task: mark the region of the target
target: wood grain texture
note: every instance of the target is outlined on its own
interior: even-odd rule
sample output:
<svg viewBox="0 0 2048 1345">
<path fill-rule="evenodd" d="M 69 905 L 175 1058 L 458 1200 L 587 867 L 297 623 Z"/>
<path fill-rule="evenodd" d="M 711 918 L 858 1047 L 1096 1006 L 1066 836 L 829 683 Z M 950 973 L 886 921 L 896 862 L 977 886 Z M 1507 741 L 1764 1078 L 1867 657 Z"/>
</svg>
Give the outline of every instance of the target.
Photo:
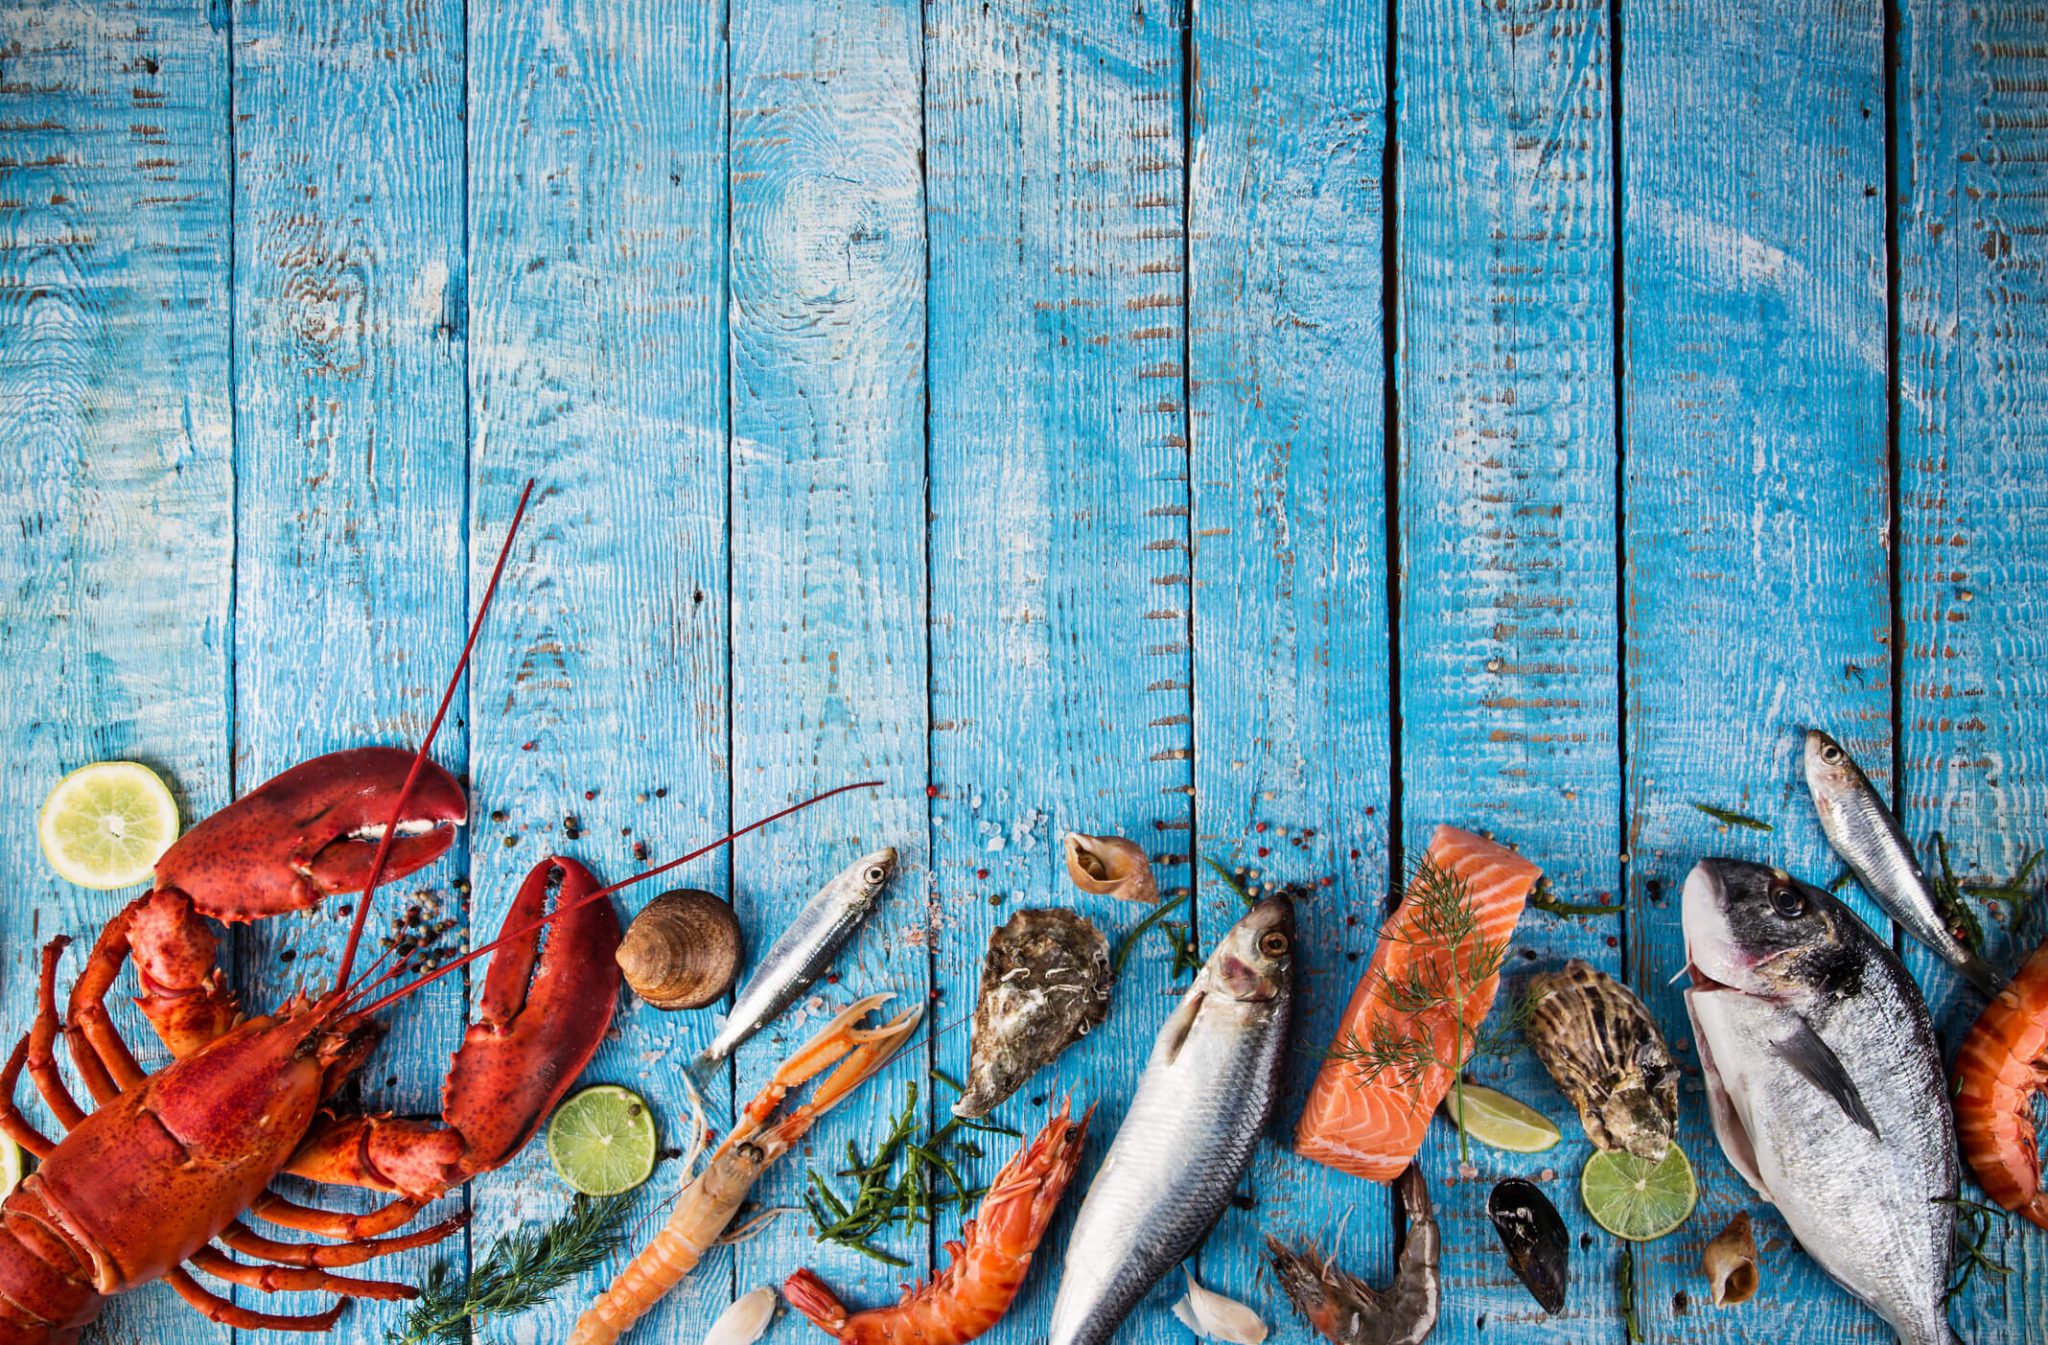
<svg viewBox="0 0 2048 1345">
<path fill-rule="evenodd" d="M 735 903 L 755 948 L 763 950 L 822 885 L 865 853 L 891 845 L 900 869 L 882 904 L 838 960 L 837 979 L 743 1047 L 734 1059 L 737 1096 L 744 1101 L 836 1008 L 865 993 L 895 992 L 894 1011 L 929 1000 L 925 498 L 925 232 L 920 162 L 922 36 L 917 5 L 900 0 L 737 3 L 732 18 L 732 606 L 734 815 L 743 822 L 838 784 L 878 778 L 884 787 L 841 797 L 739 843 L 735 854 Z M 906 1274 L 841 1248 L 814 1248 L 808 1217 L 794 1213 L 733 1253 L 739 1288 L 779 1282 L 798 1265 L 810 1265 L 856 1305 L 894 1300 L 899 1282 L 926 1269 L 924 1238 L 890 1240 L 912 1266 Z M 875 1144 L 912 1081 L 923 1087 L 927 1053 L 921 1037 L 760 1184 L 755 1196 L 768 1206 L 797 1204 L 809 1152 L 834 1171 L 849 1139 Z M 814 1331 L 793 1317 L 789 1331 Z"/>
<path fill-rule="evenodd" d="M 1200 1256 L 1205 1283 L 1254 1303 L 1288 1339 L 1306 1330 L 1260 1270 L 1261 1234 L 1314 1239 L 1348 1268 L 1381 1280 L 1392 1254 L 1385 1192 L 1292 1155 L 1293 1125 L 1375 931 L 1387 881 L 1390 769 L 1381 302 L 1386 33 L 1381 3 L 1307 4 L 1276 0 L 1250 5 L 1196 7 L 1189 309 L 1193 567 L 1194 717 L 1201 931 L 1207 949 L 1244 909 L 1207 861 L 1240 871 L 1248 884 L 1305 883 L 1313 895 L 1297 904 L 1297 1003 L 1289 1083 L 1247 1185 L 1256 1207 L 1227 1217 Z M 1330 1243 L 1344 1210 L 1342 1245 Z"/>
<path fill-rule="evenodd" d="M 471 689 L 474 793 L 473 939 L 488 939 L 529 868 L 550 852 L 575 856 L 608 882 L 712 840 L 726 829 L 729 794 L 727 657 L 725 40 L 718 6 L 541 1 L 469 8 L 470 594 L 481 595 L 525 478 L 540 482 L 478 653 Z M 711 1012 L 663 1014 L 626 992 L 586 1081 L 625 1084 L 649 1100 L 668 1149 L 687 1147 L 690 1111 L 680 1065 L 709 1039 Z M 497 1236 L 561 1213 L 569 1194 L 537 1140 L 516 1161 L 473 1185 L 477 1255 Z M 673 1295 L 640 1328 L 651 1339 L 698 1340 L 729 1299 L 730 1277 L 718 1263 Z M 619 1257 L 518 1323 L 527 1340 L 559 1340 L 624 1259 Z M 622 920 L 669 886 L 728 891 L 729 857 L 722 851 L 617 898 Z M 680 1183 L 679 1163 L 663 1162 L 644 1190 L 650 1219 Z"/>
<path fill-rule="evenodd" d="M 2048 775 L 2040 754 L 2048 662 L 2038 614 L 2048 597 L 2048 480 L 2039 469 L 2048 448 L 2048 123 L 2041 93 L 2048 88 L 2048 11 L 2036 2 L 1966 7 L 1914 3 L 1903 8 L 1894 96 L 1898 261 L 1898 492 L 1903 774 L 1898 802 L 1907 834 L 1919 845 L 1941 831 L 1964 878 L 2002 879 L 2048 842 Z M 2048 1334 L 2048 1258 L 2040 1237 L 2022 1231 L 2003 1243 L 2016 1273 L 2000 1283 L 1980 1278 L 1956 1312 L 1977 1345 L 2037 1340 Z M 1952 1046 L 1969 1027 L 1982 1002 L 1932 956 L 1910 945 L 1906 953 Z M 1980 903 L 1992 959 L 2009 967 L 2024 958 L 2044 933 L 2037 920 L 2016 933 Z"/>
<path fill-rule="evenodd" d="M 234 8 L 235 214 L 236 790 L 244 791 L 314 754 L 369 742 L 415 747 L 455 664 L 466 626 L 463 274 L 462 6 L 459 1 L 406 8 L 349 0 L 286 6 L 246 1 Z M 431 1115 L 463 1020 L 461 983 L 448 979 L 393 1012 L 391 1035 L 361 1072 L 355 1106 Z M 300 984 L 325 985 L 345 941 L 352 899 L 236 930 L 237 966 L 254 1002 L 273 1005 Z M 368 946 L 415 902 L 460 916 L 461 843 L 448 859 L 380 892 Z M 438 1249 L 379 1261 L 380 1273 L 415 1283 L 437 1254 L 463 1259 L 462 1237 Z M 436 742 L 436 759 L 459 773 L 466 767 L 465 726 L 451 721 Z M 396 1316 L 392 1304 L 355 1306 L 345 1329 L 363 1339 Z M 368 1208 L 367 1194 L 291 1185 L 287 1189 L 332 1208 Z M 321 1306 L 316 1298 L 279 1297 L 264 1306 L 286 1312 Z M 423 1216 L 442 1217 L 460 1205 L 458 1195 Z M 349 153 L 335 153 L 338 130 L 348 137 Z"/>
<path fill-rule="evenodd" d="M 1 791 L 0 995 L 9 1046 L 31 1018 L 39 944 L 60 932 L 87 944 L 134 893 L 86 892 L 57 879 L 40 856 L 34 822 L 45 795 L 65 772 L 99 758 L 141 759 L 167 778 L 187 819 L 217 810 L 230 796 L 228 698 L 232 545 L 227 278 L 229 246 L 226 34 L 198 6 L 171 3 L 100 6 L 17 4 L 0 15 L 0 433 L 8 447 L 0 472 L 0 675 L 5 680 L 9 765 Z M 223 1338 L 165 1290 L 152 1287 L 108 1306 L 98 1331 L 105 1342 Z M 149 1067 L 168 1057 L 125 1001 L 115 1003 L 123 1031 Z M 18 1093 L 45 1134 L 61 1133 L 25 1079 Z M 80 950 L 64 960 L 64 984 L 81 968 Z"/>
<path fill-rule="evenodd" d="M 1532 858 L 1564 901 L 1609 905 L 1621 887 L 1616 625 L 1611 70 L 1607 7 L 1600 3 L 1512 3 L 1483 10 L 1453 0 L 1400 6 L 1399 235 L 1402 820 L 1411 863 L 1441 822 L 1489 832 Z M 1489 1339 L 1614 1341 L 1620 1331 L 1611 1242 L 1586 1215 L 1573 1183 L 1591 1150 L 1570 1104 L 1518 1036 L 1513 1054 L 1481 1061 L 1472 1073 L 1549 1113 L 1569 1139 L 1543 1155 L 1513 1156 L 1473 1145 L 1476 1180 L 1462 1179 L 1455 1133 L 1444 1123 L 1421 1154 L 1445 1229 L 1446 1331 Z M 1576 1245 L 1566 1311 L 1547 1317 L 1506 1265 L 1485 1207 L 1493 1183 L 1510 1175 L 1539 1181 L 1567 1223 Z M 1622 917 L 1568 917 L 1528 911 L 1516 931 L 1500 1020 L 1530 973 L 1578 958 L 1620 976 Z"/>
<path fill-rule="evenodd" d="M 1796 26 L 1743 6 L 1689 2 L 1625 5 L 1622 16 L 1625 487 L 1629 952 L 1633 978 L 1687 1067 L 1698 1067 L 1679 989 L 1666 983 L 1684 961 L 1679 892 L 1693 862 L 1714 853 L 1764 860 L 1825 884 L 1836 870 L 1805 793 L 1799 759 L 1804 728 L 1826 726 L 1884 782 L 1890 757 L 1882 21 L 1876 8 L 1814 12 Z M 1703 1180 L 1699 1210 L 1677 1234 L 1638 1251 L 1639 1314 L 1656 1340 L 1768 1339 L 1891 1340 L 1881 1321 L 1826 1280 L 1723 1159 L 1711 1134 L 1699 1080 L 1690 1075 L 1681 1091 L 1680 1137 Z M 1738 1208 L 1756 1211 L 1768 1292 L 1734 1313 L 1705 1304 L 1700 1249 Z M 1696 801 L 1755 815 L 1776 826 L 1770 834 L 1727 828 L 1697 810 Z"/>
<path fill-rule="evenodd" d="M 1073 905 L 1116 941 L 1143 913 L 1112 899 L 1080 896 L 1065 877 L 1060 838 L 1067 831 L 1130 836 L 1153 854 L 1160 887 L 1169 897 L 1187 888 L 1191 814 L 1188 496 L 1183 357 L 1182 13 L 1178 5 L 941 2 L 929 6 L 926 82 L 931 250 L 930 314 L 933 856 L 940 900 L 934 957 L 941 1008 L 949 1025 L 971 1012 L 987 937 L 1020 906 Z M 1170 1003 L 1167 942 L 1155 934 L 1127 963 L 1108 1021 L 995 1112 L 995 1119 L 1030 1134 L 1064 1094 L 1098 1106 L 1081 1175 L 1043 1245 L 1063 1247 L 1086 1179 L 1108 1145 Z M 1027 1342 L 1044 1331 L 1058 1283 L 1059 1256 L 1047 1254 L 990 1342 Z M 1166 1309 L 1182 1290 L 1170 1283 L 1142 1303 L 1118 1335 L 1124 1341 L 1179 1341 L 1185 1334 Z M 963 1078 L 969 1043 L 965 1025 L 938 1041 L 940 1066 Z M 992 1153 L 976 1174 L 985 1180 L 1007 1153 Z"/>
</svg>

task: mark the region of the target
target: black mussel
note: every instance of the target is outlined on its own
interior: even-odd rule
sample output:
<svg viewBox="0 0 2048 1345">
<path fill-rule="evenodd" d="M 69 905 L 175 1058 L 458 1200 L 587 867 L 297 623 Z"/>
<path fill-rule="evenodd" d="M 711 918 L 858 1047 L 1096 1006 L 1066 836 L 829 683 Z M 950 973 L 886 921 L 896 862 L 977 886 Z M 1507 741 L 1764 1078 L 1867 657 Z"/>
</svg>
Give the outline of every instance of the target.
<svg viewBox="0 0 2048 1345">
<path fill-rule="evenodd" d="M 1511 1177 L 1495 1186 L 1488 1200 L 1488 1212 L 1506 1251 L 1510 1265 L 1545 1312 L 1554 1316 L 1564 1308 L 1569 1275 L 1569 1234 L 1559 1212 L 1537 1186 L 1526 1180 Z"/>
</svg>

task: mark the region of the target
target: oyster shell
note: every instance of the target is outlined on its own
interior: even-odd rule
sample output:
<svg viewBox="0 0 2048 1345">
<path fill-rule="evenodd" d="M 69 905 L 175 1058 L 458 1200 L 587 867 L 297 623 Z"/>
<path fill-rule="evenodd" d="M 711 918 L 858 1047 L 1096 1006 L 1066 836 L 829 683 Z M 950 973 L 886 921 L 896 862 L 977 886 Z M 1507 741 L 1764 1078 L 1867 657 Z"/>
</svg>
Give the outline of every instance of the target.
<svg viewBox="0 0 2048 1345">
<path fill-rule="evenodd" d="M 952 1108 L 955 1115 L 968 1118 L 985 1116 L 1064 1049 L 1106 1019 L 1114 979 L 1106 937 L 1086 918 L 1064 908 L 1019 910 L 992 937 L 986 954 L 973 1025 L 967 1090 Z"/>
<path fill-rule="evenodd" d="M 1531 978 L 1526 992 L 1531 1008 L 1526 1037 L 1558 1085 L 1577 1108 L 1588 1137 L 1602 1150 L 1623 1150 L 1651 1162 L 1661 1162 L 1668 1150 L 1676 1124 L 1678 1071 L 1665 1042 L 1641 1001 L 1627 988 L 1581 960 L 1573 959 L 1560 971 L 1541 973 Z"/>
</svg>

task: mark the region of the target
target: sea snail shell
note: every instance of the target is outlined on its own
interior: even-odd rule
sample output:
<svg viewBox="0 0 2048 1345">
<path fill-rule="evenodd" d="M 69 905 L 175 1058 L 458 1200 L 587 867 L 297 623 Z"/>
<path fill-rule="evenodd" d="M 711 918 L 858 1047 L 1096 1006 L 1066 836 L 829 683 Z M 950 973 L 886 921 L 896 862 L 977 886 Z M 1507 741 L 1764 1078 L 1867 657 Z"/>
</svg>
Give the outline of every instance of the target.
<svg viewBox="0 0 2048 1345">
<path fill-rule="evenodd" d="M 680 888 L 660 895 L 648 903 L 633 920 L 614 956 L 627 982 L 643 1000 L 663 1010 L 701 1008 L 724 996 L 737 977 L 742 955 L 739 924 L 729 904 L 710 892 Z"/>
<path fill-rule="evenodd" d="M 1706 1246 L 1703 1256 L 1704 1267 L 1711 1285 L 1712 1297 L 1716 1306 L 1729 1306 L 1745 1302 L 1756 1293 L 1759 1283 L 1757 1251 L 1747 1211 L 1738 1214 L 1730 1224 Z"/>
<path fill-rule="evenodd" d="M 1158 900 L 1158 892 L 1148 857 L 1139 845 L 1122 837 L 1088 835 L 1069 832 L 1065 838 L 1066 866 L 1071 880 L 1084 892 L 1152 904 Z"/>
</svg>

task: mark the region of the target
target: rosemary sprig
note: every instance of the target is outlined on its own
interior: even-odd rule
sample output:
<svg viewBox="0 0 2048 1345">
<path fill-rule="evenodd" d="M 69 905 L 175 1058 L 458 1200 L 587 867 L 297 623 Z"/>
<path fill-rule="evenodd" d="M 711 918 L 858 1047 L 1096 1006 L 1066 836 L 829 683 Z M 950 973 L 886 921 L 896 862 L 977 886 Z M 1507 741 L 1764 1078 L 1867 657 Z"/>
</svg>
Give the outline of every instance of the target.
<svg viewBox="0 0 2048 1345">
<path fill-rule="evenodd" d="M 472 1326 L 522 1312 L 547 1302 L 558 1289 L 599 1264 L 625 1241 L 633 1196 L 629 1194 L 593 1199 L 578 1197 L 563 1216 L 548 1225 L 529 1225 L 496 1240 L 487 1255 L 463 1278 L 444 1260 L 437 1262 L 426 1276 L 420 1294 L 407 1311 L 398 1329 L 386 1333 L 388 1345 L 425 1345 L 426 1341 L 462 1345 L 472 1339 Z"/>
<path fill-rule="evenodd" d="M 818 1240 L 832 1242 L 894 1267 L 906 1267 L 910 1262 L 873 1244 L 875 1238 L 892 1228 L 930 1224 L 936 1214 L 952 1208 L 965 1212 L 986 1190 L 967 1187 L 956 1167 L 957 1159 L 982 1157 L 982 1149 L 956 1134 L 961 1130 L 1016 1136 L 1019 1132 L 997 1125 L 954 1117 L 929 1135 L 919 1139 L 919 1091 L 913 1082 L 880 1147 L 869 1157 L 849 1140 L 846 1151 L 847 1165 L 834 1175 L 854 1181 L 852 1193 L 842 1195 L 816 1167 L 809 1168 L 803 1202 Z M 954 1082 L 934 1072 L 944 1083 Z"/>
<path fill-rule="evenodd" d="M 1774 832 L 1774 825 L 1745 814 L 1707 804 L 1703 802 L 1695 801 L 1691 805 L 1702 813 L 1726 825 L 1739 827 L 1763 833 Z"/>
<path fill-rule="evenodd" d="M 1355 1064 L 1368 1084 L 1390 1074 L 1398 1088 L 1414 1088 L 1431 1069 L 1446 1069 L 1453 1081 L 1461 1163 L 1469 1163 L 1469 1139 L 1464 1126 L 1463 1068 L 1483 1042 L 1476 1026 L 1466 1024 L 1463 1009 L 1479 986 L 1499 973 L 1507 955 L 1507 939 L 1490 939 L 1480 932 L 1478 915 L 1465 879 L 1425 856 L 1415 867 L 1401 911 L 1381 935 L 1423 950 L 1394 976 L 1379 970 L 1379 994 L 1393 1014 L 1374 1018 L 1368 1040 L 1361 1040 L 1355 1030 L 1331 1048 L 1330 1057 Z M 1450 1026 L 1448 1053 L 1438 1045 L 1440 1027 Z"/>
<path fill-rule="evenodd" d="M 1643 1339 L 1636 1311 L 1635 1300 L 1635 1268 L 1632 1248 L 1624 1248 L 1618 1265 L 1616 1281 L 1627 1341 L 1632 1345 L 1638 1345 Z"/>
<path fill-rule="evenodd" d="M 2002 1248 L 2005 1233 L 2009 1230 L 2009 1217 L 2003 1209 L 1957 1195 L 1952 1198 L 1937 1198 L 1936 1203 L 1953 1205 L 1958 1211 L 1957 1242 L 1962 1264 L 1958 1276 L 1945 1293 L 1944 1302 L 1951 1301 L 1962 1292 L 1978 1272 L 2000 1279 L 2012 1274 L 2012 1266 L 1988 1253 L 1985 1247 L 1995 1226 L 2000 1232 Z"/>
<path fill-rule="evenodd" d="M 1578 903 L 1561 900 L 1553 895 L 1554 890 L 1547 875 L 1539 879 L 1526 904 L 1530 908 L 1564 916 L 1588 916 L 1620 913 L 1625 909 L 1621 903 Z"/>
<path fill-rule="evenodd" d="M 1124 966 L 1130 954 L 1145 934 L 1178 907 L 1188 902 L 1193 895 L 1192 891 L 1187 891 L 1168 901 L 1161 902 L 1121 939 L 1116 948 L 1112 962 L 1113 974 L 1120 977 Z"/>
</svg>

